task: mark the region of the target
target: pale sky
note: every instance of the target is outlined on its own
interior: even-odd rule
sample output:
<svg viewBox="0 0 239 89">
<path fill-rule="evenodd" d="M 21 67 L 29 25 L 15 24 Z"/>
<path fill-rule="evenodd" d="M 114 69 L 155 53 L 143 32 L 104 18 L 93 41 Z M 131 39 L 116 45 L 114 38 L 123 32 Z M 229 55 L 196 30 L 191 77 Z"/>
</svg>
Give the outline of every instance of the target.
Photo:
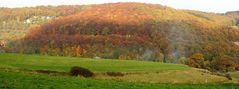
<svg viewBox="0 0 239 89">
<path fill-rule="evenodd" d="M 73 5 L 92 4 L 98 4 L 105 3 L 122 2 L 138 2 L 149 3 L 165 5 L 177 9 L 184 9 L 197 10 L 209 12 L 223 13 L 229 11 L 234 11 L 238 10 L 239 12 L 239 0 L 0 0 L 0 7 L 12 7 L 10 8 L 17 7 L 29 7 L 43 5 L 51 5 L 55 6 L 60 5 Z"/>
</svg>

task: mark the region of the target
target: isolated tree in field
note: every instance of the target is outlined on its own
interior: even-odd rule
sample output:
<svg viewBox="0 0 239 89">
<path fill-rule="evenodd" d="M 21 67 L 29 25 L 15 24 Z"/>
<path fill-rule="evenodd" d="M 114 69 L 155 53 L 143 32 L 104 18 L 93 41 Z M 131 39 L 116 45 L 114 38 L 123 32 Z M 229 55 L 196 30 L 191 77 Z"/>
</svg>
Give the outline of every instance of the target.
<svg viewBox="0 0 239 89">
<path fill-rule="evenodd" d="M 203 54 L 199 53 L 195 53 L 197 54 L 193 54 L 189 59 L 187 64 L 192 67 L 201 68 L 205 67 L 204 66 L 204 58 Z"/>
</svg>

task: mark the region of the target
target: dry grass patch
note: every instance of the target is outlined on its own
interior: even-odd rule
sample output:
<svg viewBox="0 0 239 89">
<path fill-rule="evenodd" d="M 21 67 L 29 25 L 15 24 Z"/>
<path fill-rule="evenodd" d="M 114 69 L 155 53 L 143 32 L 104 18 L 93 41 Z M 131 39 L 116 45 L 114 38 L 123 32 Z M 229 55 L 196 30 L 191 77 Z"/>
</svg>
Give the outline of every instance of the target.
<svg viewBox="0 0 239 89">
<path fill-rule="evenodd" d="M 139 82 L 156 83 L 185 83 L 196 84 L 201 83 L 199 84 L 212 83 L 219 83 L 232 82 L 225 77 L 221 76 L 213 75 L 206 73 L 204 73 L 195 69 L 190 69 L 192 70 L 185 70 L 181 71 L 177 70 L 164 71 L 156 73 L 128 73 L 123 76 L 118 77 L 116 76 L 112 77 L 112 76 L 103 75 L 103 74 L 95 76 L 96 79 L 101 79 L 120 80 L 132 82 Z"/>
</svg>

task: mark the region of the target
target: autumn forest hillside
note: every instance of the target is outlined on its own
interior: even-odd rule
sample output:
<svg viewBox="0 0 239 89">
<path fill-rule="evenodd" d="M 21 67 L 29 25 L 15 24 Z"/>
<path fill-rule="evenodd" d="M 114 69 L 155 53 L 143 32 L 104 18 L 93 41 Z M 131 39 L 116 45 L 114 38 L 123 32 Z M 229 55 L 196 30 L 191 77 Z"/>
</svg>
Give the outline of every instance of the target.
<svg viewBox="0 0 239 89">
<path fill-rule="evenodd" d="M 29 28 L 34 26 L 39 25 L 48 21 L 56 19 L 60 17 L 61 17 L 78 13 L 80 11 L 86 8 L 90 8 L 91 6 L 92 5 L 87 6 L 81 5 L 83 6 L 77 5 L 73 5 L 75 6 L 59 6 L 55 7 L 51 6 L 41 6 L 33 7 L 15 8 L 0 8 L 0 31 L 2 35 L 0 36 L 0 40 L 11 40 L 16 39 L 20 37 L 22 37 L 30 30 L 28 30 Z"/>
<path fill-rule="evenodd" d="M 39 7 L 41 11 L 34 10 L 33 16 L 41 14 L 45 16 L 49 16 L 50 20 L 47 19 L 49 17 L 44 17 L 46 20 L 24 28 L 24 30 L 27 30 L 22 38 L 10 41 L 4 49 L 5 52 L 11 52 L 48 55 L 69 56 L 116 59 L 127 60 L 145 60 L 158 62 L 177 63 L 187 64 L 193 67 L 202 68 L 218 71 L 231 71 L 238 70 L 239 58 L 239 46 L 235 43 L 239 42 L 239 38 L 238 19 L 239 15 L 231 14 L 227 13 L 223 14 L 208 13 L 199 11 L 184 10 L 180 10 L 156 4 L 132 3 L 111 3 L 109 4 L 104 4 L 85 6 L 66 6 L 59 10 L 60 7 Z M 20 16 L 10 16 L 18 20 L 21 23 L 28 23 L 26 15 L 13 11 L 8 15 L 21 14 Z M 5 9 L 0 13 L 5 13 L 12 10 Z M 5 21 L 2 16 L 0 20 Z M 30 8 L 26 8 L 26 10 L 30 10 Z M 29 14 L 32 11 L 28 11 Z M 5 14 L 4 16 L 9 16 Z"/>
<path fill-rule="evenodd" d="M 238 25 L 239 27 L 239 11 L 230 11 L 232 12 L 227 12 L 225 15 L 235 19 L 237 27 Z"/>
</svg>

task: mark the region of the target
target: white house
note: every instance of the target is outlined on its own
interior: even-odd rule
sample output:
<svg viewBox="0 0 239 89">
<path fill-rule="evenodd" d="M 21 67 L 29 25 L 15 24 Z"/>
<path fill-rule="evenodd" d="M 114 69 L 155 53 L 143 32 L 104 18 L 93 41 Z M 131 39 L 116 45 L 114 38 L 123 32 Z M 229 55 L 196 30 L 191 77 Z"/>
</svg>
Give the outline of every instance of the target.
<svg viewBox="0 0 239 89">
<path fill-rule="evenodd" d="M 28 24 L 32 22 L 30 21 L 32 20 L 28 19 L 23 23 L 28 23 Z"/>
<path fill-rule="evenodd" d="M 235 44 L 239 46 L 239 42 L 234 42 Z"/>
</svg>

